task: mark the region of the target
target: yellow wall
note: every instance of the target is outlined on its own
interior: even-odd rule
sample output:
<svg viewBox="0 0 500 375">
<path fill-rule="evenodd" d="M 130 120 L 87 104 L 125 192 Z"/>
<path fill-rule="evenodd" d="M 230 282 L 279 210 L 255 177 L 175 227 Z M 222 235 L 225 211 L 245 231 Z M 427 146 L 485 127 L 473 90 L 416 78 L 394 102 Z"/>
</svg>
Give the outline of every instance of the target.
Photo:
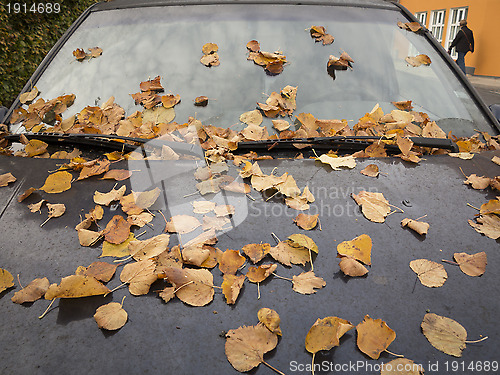
<svg viewBox="0 0 500 375">
<path fill-rule="evenodd" d="M 427 11 L 427 23 L 426 27 L 429 27 L 430 18 L 432 10 L 446 9 L 444 30 L 443 37 L 443 46 L 446 41 L 449 17 L 451 8 L 465 7 L 468 6 L 468 14 L 467 18 L 468 26 L 474 33 L 475 51 L 473 54 L 469 53 L 466 56 L 466 66 L 476 67 L 474 75 L 495 76 L 500 76 L 500 32 L 498 29 L 498 19 L 500 15 L 500 0 L 400 0 L 400 3 L 407 8 L 414 14 L 418 12 Z"/>
</svg>

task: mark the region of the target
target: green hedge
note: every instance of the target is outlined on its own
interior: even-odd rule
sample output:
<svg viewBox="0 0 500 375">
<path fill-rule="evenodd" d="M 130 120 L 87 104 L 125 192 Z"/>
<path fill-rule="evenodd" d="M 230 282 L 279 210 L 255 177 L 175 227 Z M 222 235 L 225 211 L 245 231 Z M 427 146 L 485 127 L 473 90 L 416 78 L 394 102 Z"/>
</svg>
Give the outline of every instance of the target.
<svg viewBox="0 0 500 375">
<path fill-rule="evenodd" d="M 11 2 L 11 11 L 9 15 L 7 5 L 8 1 L 2 2 L 0 13 L 0 105 L 9 107 L 16 98 L 18 94 L 34 72 L 45 56 L 56 42 L 83 11 L 98 0 L 56 0 L 60 5 L 60 13 L 43 14 L 30 12 L 29 9 L 34 2 L 19 2 L 19 4 L 26 4 L 28 10 L 25 14 L 23 9 L 18 15 L 13 13 L 13 2 Z"/>
</svg>

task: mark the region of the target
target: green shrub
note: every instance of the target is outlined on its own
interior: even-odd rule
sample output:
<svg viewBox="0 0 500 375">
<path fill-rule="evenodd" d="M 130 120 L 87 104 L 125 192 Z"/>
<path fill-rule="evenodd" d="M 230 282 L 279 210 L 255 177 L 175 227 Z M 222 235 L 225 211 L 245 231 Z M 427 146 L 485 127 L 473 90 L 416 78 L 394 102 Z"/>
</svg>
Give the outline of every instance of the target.
<svg viewBox="0 0 500 375">
<path fill-rule="evenodd" d="M 7 2 L 3 2 L 0 13 L 0 104 L 9 108 L 23 87 L 51 48 L 83 11 L 99 0 L 69 0 L 57 1 L 60 5 L 60 13 L 43 14 L 30 12 L 29 8 L 34 2 L 26 2 L 28 12 L 13 13 L 13 8 L 8 14 Z"/>
</svg>

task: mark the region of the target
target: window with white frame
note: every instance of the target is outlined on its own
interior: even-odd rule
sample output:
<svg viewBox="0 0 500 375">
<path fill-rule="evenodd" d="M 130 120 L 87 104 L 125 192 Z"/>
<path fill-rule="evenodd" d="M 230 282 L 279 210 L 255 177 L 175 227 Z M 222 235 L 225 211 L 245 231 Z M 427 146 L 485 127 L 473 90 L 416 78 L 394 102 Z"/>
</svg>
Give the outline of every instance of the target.
<svg viewBox="0 0 500 375">
<path fill-rule="evenodd" d="M 443 39 L 444 24 L 445 18 L 445 14 L 446 10 L 435 10 L 431 12 L 430 26 L 430 30 L 431 32 L 437 40 L 441 43 Z"/>
<path fill-rule="evenodd" d="M 460 20 L 467 19 L 468 7 L 464 7 L 460 8 L 454 8 L 450 10 L 449 22 L 448 22 L 446 43 L 444 48 L 448 49 L 460 29 Z M 455 49 L 452 52 L 452 58 L 457 59 L 458 55 Z"/>
<path fill-rule="evenodd" d="M 427 12 L 419 12 L 415 14 L 415 16 L 420 23 L 421 25 L 426 26 L 427 20 Z"/>
</svg>

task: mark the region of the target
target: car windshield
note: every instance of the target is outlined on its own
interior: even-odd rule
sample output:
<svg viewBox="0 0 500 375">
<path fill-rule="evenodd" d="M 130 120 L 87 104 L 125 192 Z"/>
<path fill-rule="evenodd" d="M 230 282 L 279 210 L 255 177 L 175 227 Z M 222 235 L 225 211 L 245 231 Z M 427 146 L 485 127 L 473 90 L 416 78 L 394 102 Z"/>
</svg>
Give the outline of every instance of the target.
<svg viewBox="0 0 500 375">
<path fill-rule="evenodd" d="M 175 122 L 184 123 L 192 116 L 204 123 L 239 131 L 246 126 L 239 121 L 241 113 L 255 109 L 257 102 L 264 103 L 272 92 L 278 92 L 288 85 L 297 87 L 297 107 L 294 113 L 310 113 L 318 119 L 344 119 L 353 124 L 378 103 L 385 113 L 395 109 L 393 102 L 411 100 L 415 111 L 424 112 L 447 133 L 451 130 L 455 136 L 471 136 L 475 129 L 492 132 L 491 126 L 469 94 L 425 37 L 397 27 L 397 21 L 408 22 L 399 11 L 371 8 L 350 8 L 341 6 L 235 5 L 208 5 L 196 7 L 176 6 L 120 9 L 93 12 L 66 42 L 36 84 L 45 99 L 51 99 L 64 94 L 76 94 L 76 101 L 62 116 L 66 118 L 88 106 L 101 105 L 111 96 L 115 96 L 115 102 L 124 108 L 126 116 L 142 109 L 130 95 L 139 91 L 139 82 L 160 76 L 166 93 L 179 94 L 182 102 L 175 106 Z M 261 50 L 271 52 L 280 51 L 287 59 L 283 72 L 276 75 L 266 74 L 263 68 L 248 60 L 247 42 L 259 40 Z M 334 79 L 326 72 L 330 54 L 339 57 L 344 51 L 353 59 L 352 69 L 337 71 Z M 218 44 L 219 66 L 207 67 L 200 62 L 202 46 L 209 42 Z M 334 38 L 334 43 L 324 46 L 311 38 L 310 27 L 321 24 Z M 96 47 L 103 48 L 102 57 L 78 62 L 73 55 L 74 49 Z M 405 57 L 426 54 L 433 63 L 415 67 L 406 62 Z M 194 99 L 200 96 L 208 97 L 210 104 L 205 107 L 194 106 Z M 271 135 L 276 133 L 270 118 L 265 118 L 263 123 Z"/>
</svg>

